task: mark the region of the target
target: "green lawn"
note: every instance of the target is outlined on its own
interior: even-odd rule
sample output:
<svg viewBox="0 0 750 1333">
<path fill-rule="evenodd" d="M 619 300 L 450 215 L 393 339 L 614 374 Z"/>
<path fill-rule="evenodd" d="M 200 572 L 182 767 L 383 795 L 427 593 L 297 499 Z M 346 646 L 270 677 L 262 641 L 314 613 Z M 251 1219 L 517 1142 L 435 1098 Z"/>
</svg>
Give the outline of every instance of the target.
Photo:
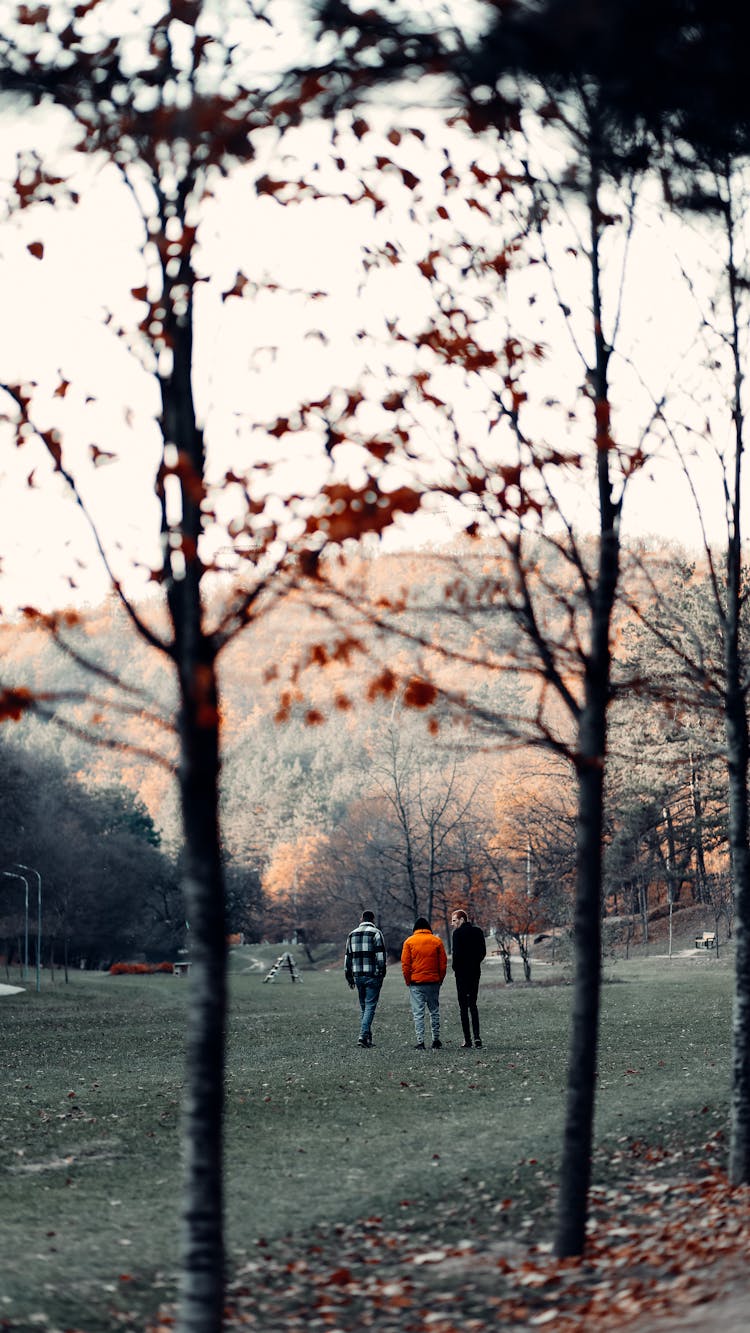
<svg viewBox="0 0 750 1333">
<path fill-rule="evenodd" d="M 485 1049 L 464 1053 L 451 978 L 443 991 L 443 1051 L 416 1053 L 405 989 L 396 968 L 388 975 L 376 1020 L 374 1050 L 357 1048 L 358 1006 L 340 971 L 305 972 L 301 986 L 283 976 L 266 986 L 262 973 L 242 970 L 252 949 L 233 956 L 227 1106 L 227 1211 L 230 1254 L 239 1258 L 260 1238 L 305 1229 L 310 1223 L 372 1215 L 429 1219 L 432 1201 L 471 1189 L 481 1198 L 484 1219 L 501 1200 L 515 1200 L 512 1224 L 521 1235 L 549 1230 L 563 1112 L 570 987 L 562 984 L 503 986 L 497 966 L 487 965 L 480 998 Z M 143 1327 L 143 1316 L 171 1294 L 176 1257 L 179 1111 L 184 1005 L 190 982 L 168 976 L 128 977 L 76 974 L 69 983 L 0 998 L 4 1070 L 0 1125 L 3 1189 L 0 1216 L 0 1327 L 74 1329 L 92 1333 Z M 701 1141 L 725 1122 L 728 1094 L 732 956 L 622 962 L 608 967 L 603 1003 L 595 1178 L 602 1181 L 626 1171 L 628 1139 L 678 1147 Z"/>
</svg>

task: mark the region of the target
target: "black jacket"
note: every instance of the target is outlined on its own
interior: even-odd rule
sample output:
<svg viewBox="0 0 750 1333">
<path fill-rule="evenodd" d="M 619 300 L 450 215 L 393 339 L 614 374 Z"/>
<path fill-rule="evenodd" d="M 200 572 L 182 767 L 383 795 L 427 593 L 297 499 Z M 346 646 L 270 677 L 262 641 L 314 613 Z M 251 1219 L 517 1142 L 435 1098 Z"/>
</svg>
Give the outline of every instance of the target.
<svg viewBox="0 0 750 1333">
<path fill-rule="evenodd" d="M 451 965 L 454 972 L 466 974 L 478 974 L 481 968 L 481 964 L 486 954 L 486 948 L 484 934 L 480 928 L 468 922 L 463 922 L 452 934 L 452 950 Z"/>
</svg>

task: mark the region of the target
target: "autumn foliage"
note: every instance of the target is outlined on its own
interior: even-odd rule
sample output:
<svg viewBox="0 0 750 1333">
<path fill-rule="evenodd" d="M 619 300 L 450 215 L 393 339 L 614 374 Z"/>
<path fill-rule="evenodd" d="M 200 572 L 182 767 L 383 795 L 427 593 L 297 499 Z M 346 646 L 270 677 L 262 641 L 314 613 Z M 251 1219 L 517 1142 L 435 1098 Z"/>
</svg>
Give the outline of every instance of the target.
<svg viewBox="0 0 750 1333">
<path fill-rule="evenodd" d="M 114 976 L 121 975 L 147 975 L 173 973 L 174 967 L 172 962 L 164 961 L 157 964 L 151 964 L 139 962 L 117 962 L 110 967 L 109 974 Z"/>
</svg>

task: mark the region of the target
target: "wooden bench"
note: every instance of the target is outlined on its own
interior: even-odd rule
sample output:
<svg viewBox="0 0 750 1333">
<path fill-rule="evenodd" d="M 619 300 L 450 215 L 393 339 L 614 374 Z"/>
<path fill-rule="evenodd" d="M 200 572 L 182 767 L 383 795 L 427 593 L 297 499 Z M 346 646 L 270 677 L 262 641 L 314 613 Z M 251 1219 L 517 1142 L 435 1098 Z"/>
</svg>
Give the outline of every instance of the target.
<svg viewBox="0 0 750 1333">
<path fill-rule="evenodd" d="M 188 975 L 191 964 L 187 961 L 179 961 L 173 963 L 173 974 L 180 977 Z"/>
<path fill-rule="evenodd" d="M 695 947 L 698 948 L 707 948 L 705 949 L 715 948 L 717 941 L 715 932 L 704 932 L 702 935 L 695 938 Z"/>
</svg>

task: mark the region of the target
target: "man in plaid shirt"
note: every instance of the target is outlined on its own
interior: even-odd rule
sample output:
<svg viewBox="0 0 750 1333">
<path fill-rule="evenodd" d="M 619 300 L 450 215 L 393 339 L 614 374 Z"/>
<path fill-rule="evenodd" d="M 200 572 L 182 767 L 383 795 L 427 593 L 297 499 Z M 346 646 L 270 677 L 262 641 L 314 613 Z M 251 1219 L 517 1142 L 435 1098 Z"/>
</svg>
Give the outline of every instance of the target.
<svg viewBox="0 0 750 1333">
<path fill-rule="evenodd" d="M 383 934 L 375 924 L 373 911 L 363 911 L 361 922 L 347 937 L 345 957 L 345 976 L 350 989 L 357 989 L 361 1012 L 361 1024 L 357 1045 L 368 1048 L 373 1045 L 371 1027 L 386 970 L 386 948 Z"/>
</svg>

